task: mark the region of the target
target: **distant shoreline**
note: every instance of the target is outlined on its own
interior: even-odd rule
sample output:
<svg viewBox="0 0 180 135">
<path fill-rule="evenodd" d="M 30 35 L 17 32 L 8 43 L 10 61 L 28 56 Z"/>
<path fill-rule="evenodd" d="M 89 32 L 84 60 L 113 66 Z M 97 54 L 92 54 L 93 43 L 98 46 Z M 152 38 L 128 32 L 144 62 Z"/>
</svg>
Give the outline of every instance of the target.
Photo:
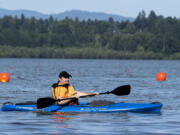
<svg viewBox="0 0 180 135">
<path fill-rule="evenodd" d="M 89 48 L 91 47 L 83 48 L 63 48 L 43 47 L 37 47 L 33 48 L 23 47 L 1 46 L 0 47 L 0 58 L 53 58 L 72 59 L 121 59 L 148 60 L 176 60 L 180 59 L 180 54 L 167 55 L 161 54 L 163 53 L 146 52 L 142 52 L 138 51 L 134 52 L 122 51 L 117 51 L 108 49 L 100 48 Z"/>
</svg>

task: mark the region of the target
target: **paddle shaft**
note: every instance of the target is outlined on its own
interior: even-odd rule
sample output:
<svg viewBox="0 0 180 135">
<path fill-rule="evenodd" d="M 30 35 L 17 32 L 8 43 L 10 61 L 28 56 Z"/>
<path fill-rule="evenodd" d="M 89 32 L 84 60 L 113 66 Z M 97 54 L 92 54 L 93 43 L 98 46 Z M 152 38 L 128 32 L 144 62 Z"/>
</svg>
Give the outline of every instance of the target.
<svg viewBox="0 0 180 135">
<path fill-rule="evenodd" d="M 71 97 L 71 98 L 57 99 L 56 101 L 70 100 L 77 99 L 76 97 Z M 90 94 L 89 95 L 85 95 L 78 97 L 81 98 L 82 98 L 94 96 L 97 94 Z M 99 95 L 108 94 L 112 93 L 108 91 L 107 92 L 103 92 L 98 94 Z"/>
<path fill-rule="evenodd" d="M 71 98 L 58 99 L 54 99 L 54 102 L 57 102 L 66 100 L 70 100 L 79 99 L 75 97 L 69 97 Z M 79 97 L 79 98 L 83 98 L 87 97 L 96 96 L 96 94 L 91 94 L 87 95 L 84 95 Z M 107 92 L 103 92 L 98 94 L 99 95 L 108 94 L 113 93 L 108 91 Z"/>
<path fill-rule="evenodd" d="M 76 97 L 72 97 L 70 98 L 58 99 L 55 100 L 58 101 L 69 100 L 78 99 Z M 84 98 L 90 96 L 95 96 L 95 94 L 90 94 L 92 95 L 87 95 L 81 96 L 78 98 Z"/>
</svg>

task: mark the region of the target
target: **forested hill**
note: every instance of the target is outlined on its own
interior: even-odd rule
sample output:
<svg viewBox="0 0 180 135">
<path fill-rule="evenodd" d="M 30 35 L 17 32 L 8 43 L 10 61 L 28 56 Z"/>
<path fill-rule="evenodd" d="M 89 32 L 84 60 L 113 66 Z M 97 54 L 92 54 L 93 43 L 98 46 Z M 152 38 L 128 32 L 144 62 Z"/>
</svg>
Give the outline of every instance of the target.
<svg viewBox="0 0 180 135">
<path fill-rule="evenodd" d="M 0 57 L 20 57 L 43 58 L 105 58 L 138 59 L 180 59 L 180 20 L 176 18 L 169 17 L 157 16 L 154 11 L 151 11 L 149 15 L 146 16 L 145 12 L 143 11 L 138 14 L 138 15 L 134 22 L 125 21 L 121 22 L 116 22 L 111 18 L 107 21 L 90 20 L 86 21 L 79 21 L 77 17 L 75 20 L 67 18 L 63 20 L 59 21 L 51 17 L 47 19 L 41 20 L 43 19 L 27 18 L 23 15 L 19 18 L 16 17 L 6 16 L 0 19 Z"/>
<path fill-rule="evenodd" d="M 75 19 L 77 16 L 80 21 L 84 20 L 87 21 L 88 19 L 95 20 L 106 20 L 106 21 L 111 17 L 116 21 L 124 21 L 128 20 L 130 21 L 134 21 L 134 18 L 130 17 L 126 17 L 118 15 L 104 13 L 102 12 L 90 12 L 86 11 L 78 10 L 65 11 L 61 13 L 47 14 L 41 13 L 36 11 L 26 10 L 9 10 L 0 8 L 0 18 L 4 17 L 5 16 L 9 16 L 16 17 L 14 16 L 21 17 L 21 16 L 23 13 L 26 18 L 36 17 L 34 18 L 38 19 L 42 18 L 43 19 L 48 19 L 51 15 L 54 19 L 61 20 L 66 18 L 66 17 L 74 19 Z"/>
</svg>

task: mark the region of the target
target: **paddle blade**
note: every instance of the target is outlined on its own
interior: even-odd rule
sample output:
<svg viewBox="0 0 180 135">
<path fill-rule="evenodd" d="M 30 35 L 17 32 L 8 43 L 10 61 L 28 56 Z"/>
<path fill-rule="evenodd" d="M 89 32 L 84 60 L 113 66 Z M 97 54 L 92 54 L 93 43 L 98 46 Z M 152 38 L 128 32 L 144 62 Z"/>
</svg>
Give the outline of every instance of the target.
<svg viewBox="0 0 180 135">
<path fill-rule="evenodd" d="M 45 97 L 47 98 L 39 98 L 37 101 L 37 109 L 39 109 L 47 107 L 55 103 L 57 100 L 54 99 L 50 97 Z"/>
<path fill-rule="evenodd" d="M 131 86 L 129 85 L 122 85 L 124 86 L 120 86 L 115 89 L 109 93 L 112 93 L 118 96 L 126 95 L 130 94 L 130 92 Z"/>
</svg>

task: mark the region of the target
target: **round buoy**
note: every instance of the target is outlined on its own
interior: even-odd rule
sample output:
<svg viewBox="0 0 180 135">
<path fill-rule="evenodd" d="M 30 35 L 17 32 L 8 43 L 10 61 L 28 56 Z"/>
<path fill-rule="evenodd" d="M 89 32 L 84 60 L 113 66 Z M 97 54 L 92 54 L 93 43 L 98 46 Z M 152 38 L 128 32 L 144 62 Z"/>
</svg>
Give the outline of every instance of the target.
<svg viewBox="0 0 180 135">
<path fill-rule="evenodd" d="M 9 82 L 10 78 L 9 74 L 5 72 L 2 72 L 0 75 L 0 82 Z"/>
<path fill-rule="evenodd" d="M 159 72 L 156 77 L 156 80 L 159 81 L 165 81 L 166 79 L 166 73 L 162 72 Z"/>
</svg>

